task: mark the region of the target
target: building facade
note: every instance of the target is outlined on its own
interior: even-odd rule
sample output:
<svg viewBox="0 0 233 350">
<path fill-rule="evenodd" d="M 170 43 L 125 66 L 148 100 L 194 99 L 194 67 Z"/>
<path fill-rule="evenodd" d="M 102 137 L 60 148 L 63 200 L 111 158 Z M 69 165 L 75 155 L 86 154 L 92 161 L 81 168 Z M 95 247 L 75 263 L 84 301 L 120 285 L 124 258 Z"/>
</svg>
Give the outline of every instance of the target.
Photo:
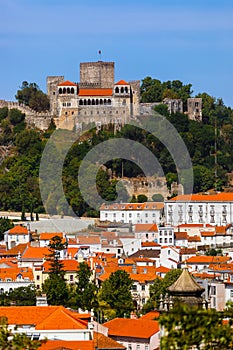
<svg viewBox="0 0 233 350">
<path fill-rule="evenodd" d="M 220 193 L 213 195 L 201 195 L 197 194 L 189 195 L 182 195 L 172 198 L 171 200 L 165 201 L 164 208 L 165 218 L 167 224 L 176 226 L 182 224 L 208 224 L 221 226 L 221 225 L 225 226 L 232 223 L 233 215 L 233 193 Z"/>
</svg>

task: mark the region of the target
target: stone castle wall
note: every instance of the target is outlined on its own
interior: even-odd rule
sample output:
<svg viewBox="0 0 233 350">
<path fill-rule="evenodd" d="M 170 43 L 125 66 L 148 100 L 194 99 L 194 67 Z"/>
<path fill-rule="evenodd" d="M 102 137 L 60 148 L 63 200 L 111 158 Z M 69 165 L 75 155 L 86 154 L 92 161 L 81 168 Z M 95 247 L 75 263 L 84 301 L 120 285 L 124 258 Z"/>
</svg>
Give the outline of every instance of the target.
<svg viewBox="0 0 233 350">
<path fill-rule="evenodd" d="M 25 105 L 14 102 L 2 100 L 0 100 L 0 108 L 7 107 L 9 108 L 7 109 L 17 109 L 21 111 L 21 112 L 25 114 L 25 120 L 28 125 L 42 130 L 46 130 L 48 127 L 51 121 L 52 117 L 50 112 L 43 112 L 39 113 L 33 110 L 29 107 Z"/>
</svg>

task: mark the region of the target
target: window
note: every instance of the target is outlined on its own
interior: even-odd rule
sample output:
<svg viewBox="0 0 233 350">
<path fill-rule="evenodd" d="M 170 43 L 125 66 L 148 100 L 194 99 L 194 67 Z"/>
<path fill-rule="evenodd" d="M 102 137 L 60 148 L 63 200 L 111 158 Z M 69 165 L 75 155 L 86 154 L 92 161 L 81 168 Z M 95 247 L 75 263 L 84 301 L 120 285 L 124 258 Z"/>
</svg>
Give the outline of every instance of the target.
<svg viewBox="0 0 233 350">
<path fill-rule="evenodd" d="M 133 291 L 137 291 L 137 285 L 133 285 L 132 288 Z"/>
<path fill-rule="evenodd" d="M 136 350 L 140 350 L 140 345 L 136 345 Z"/>
<path fill-rule="evenodd" d="M 130 344 L 128 344 L 128 350 L 132 350 L 132 345 Z"/>
<path fill-rule="evenodd" d="M 141 287 L 141 290 L 144 291 L 145 291 L 145 287 L 144 283 Z"/>
<path fill-rule="evenodd" d="M 40 276 L 38 274 L 36 277 L 36 280 L 40 280 Z"/>
<path fill-rule="evenodd" d="M 74 276 L 72 275 L 70 275 L 70 281 L 73 281 L 74 280 Z"/>
<path fill-rule="evenodd" d="M 216 295 L 216 286 L 211 286 L 211 293 L 212 295 Z"/>
<path fill-rule="evenodd" d="M 233 298 L 233 290 L 230 290 L 230 297 Z"/>
</svg>

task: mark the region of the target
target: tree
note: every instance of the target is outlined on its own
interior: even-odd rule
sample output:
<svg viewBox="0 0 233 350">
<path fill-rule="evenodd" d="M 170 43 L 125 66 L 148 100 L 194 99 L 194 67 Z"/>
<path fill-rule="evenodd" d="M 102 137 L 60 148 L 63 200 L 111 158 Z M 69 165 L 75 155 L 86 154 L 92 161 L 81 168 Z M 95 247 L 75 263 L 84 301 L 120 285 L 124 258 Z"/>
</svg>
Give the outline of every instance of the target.
<svg viewBox="0 0 233 350">
<path fill-rule="evenodd" d="M 23 113 L 19 110 L 14 108 L 15 109 L 10 109 L 8 113 L 9 120 L 11 123 L 11 124 L 15 125 L 20 123 L 25 120 L 25 114 Z"/>
<path fill-rule="evenodd" d="M 13 221 L 8 218 L 2 217 L 0 217 L 0 241 L 3 240 L 4 236 L 4 233 L 10 229 L 14 227 Z"/>
<path fill-rule="evenodd" d="M 36 83 L 29 83 L 25 80 L 15 96 L 19 103 L 24 104 L 28 106 L 38 112 L 46 111 L 49 110 L 49 100 L 46 94 L 44 94 Z"/>
<path fill-rule="evenodd" d="M 162 194 L 159 193 L 157 194 L 152 195 L 152 201 L 157 202 L 164 202 L 164 198 Z"/>
<path fill-rule="evenodd" d="M 141 194 L 137 196 L 137 202 L 139 203 L 143 203 L 147 202 L 148 198 L 146 195 L 142 194 Z"/>
<path fill-rule="evenodd" d="M 160 307 L 159 306 L 160 299 L 162 294 L 163 298 L 167 292 L 167 288 L 173 284 L 178 278 L 182 272 L 182 270 L 180 269 L 172 269 L 167 273 L 163 279 L 157 278 L 156 278 L 154 282 L 150 287 L 150 297 L 145 305 L 144 304 L 143 310 L 148 311 L 156 307 Z"/>
<path fill-rule="evenodd" d="M 27 337 L 26 333 L 13 333 L 8 327 L 8 323 L 7 318 L 1 316 L 0 321 L 0 349 L 9 350 L 21 350 L 27 349 L 34 350 L 38 349 L 41 345 L 47 341 L 46 339 L 41 341 L 37 340 L 31 340 L 31 339 Z"/>
<path fill-rule="evenodd" d="M 83 310 L 89 310 L 94 309 L 97 305 L 97 287 L 95 283 L 92 279 L 92 273 L 90 267 L 84 262 L 83 262 L 79 264 L 79 268 L 77 272 L 77 275 L 78 281 L 76 284 L 76 295 L 77 307 L 79 307 Z"/>
<path fill-rule="evenodd" d="M 63 264 L 60 260 L 60 252 L 67 247 L 67 243 L 63 243 L 63 239 L 59 236 L 55 235 L 51 240 L 49 247 L 49 253 L 46 258 L 50 262 L 49 273 L 49 277 L 45 281 L 42 286 L 42 290 L 46 293 L 47 299 L 49 305 L 66 305 L 69 296 L 69 292 L 67 284 L 65 278 L 65 272 L 63 269 Z"/>
<path fill-rule="evenodd" d="M 214 309 L 199 309 L 196 307 L 191 307 L 179 304 L 167 313 L 160 314 L 159 322 L 163 329 L 164 334 L 161 339 L 160 346 L 161 350 L 173 349 L 180 350 L 187 350 L 192 348 L 205 350 L 214 349 L 228 350 L 233 348 L 233 330 L 232 326 L 233 320 L 232 316 L 233 314 L 233 308 L 220 312 Z M 228 321 L 224 322 L 227 317 Z"/>
<path fill-rule="evenodd" d="M 14 305 L 19 306 L 32 306 L 36 305 L 36 289 L 34 285 L 30 285 L 26 287 L 21 287 L 15 288 L 12 292 L 6 293 L 5 292 L 5 296 L 1 294 L 1 298 L 3 302 L 2 305 L 11 305 L 11 303 L 14 303 Z"/>
<path fill-rule="evenodd" d="M 132 286 L 133 282 L 129 275 L 126 271 L 122 270 L 118 270 L 115 272 L 111 273 L 110 277 L 104 281 L 101 290 L 101 300 L 106 302 L 115 312 L 116 317 L 122 317 L 129 316 L 131 311 L 133 310 L 133 304 L 131 292 L 130 290 Z"/>
</svg>

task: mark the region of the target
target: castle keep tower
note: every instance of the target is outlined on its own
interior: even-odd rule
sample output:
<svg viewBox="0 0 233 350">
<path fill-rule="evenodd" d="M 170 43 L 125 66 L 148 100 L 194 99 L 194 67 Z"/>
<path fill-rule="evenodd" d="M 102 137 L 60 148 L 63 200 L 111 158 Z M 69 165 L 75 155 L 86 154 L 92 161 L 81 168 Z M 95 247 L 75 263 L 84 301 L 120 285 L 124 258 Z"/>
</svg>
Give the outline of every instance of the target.
<svg viewBox="0 0 233 350">
<path fill-rule="evenodd" d="M 88 62 L 80 63 L 80 88 L 113 88 L 114 82 L 114 62 L 107 62 L 100 61 L 96 62 Z"/>
<path fill-rule="evenodd" d="M 57 88 L 58 84 L 64 81 L 64 76 L 48 76 L 47 79 L 47 94 L 49 98 L 50 102 L 50 109 L 52 116 L 57 115 L 58 113 L 58 90 Z"/>
</svg>

